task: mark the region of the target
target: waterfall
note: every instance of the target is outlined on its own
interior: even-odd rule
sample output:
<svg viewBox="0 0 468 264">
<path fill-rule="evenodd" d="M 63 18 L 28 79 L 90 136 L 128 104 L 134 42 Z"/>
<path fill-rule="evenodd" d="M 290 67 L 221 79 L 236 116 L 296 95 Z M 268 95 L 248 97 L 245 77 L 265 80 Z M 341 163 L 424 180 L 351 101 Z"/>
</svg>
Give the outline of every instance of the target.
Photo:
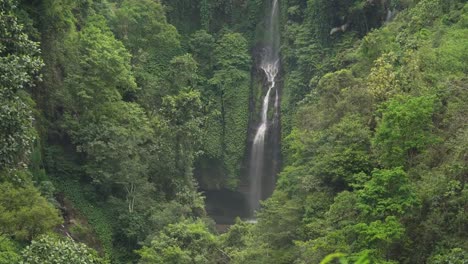
<svg viewBox="0 0 468 264">
<path fill-rule="evenodd" d="M 276 84 L 276 78 L 280 68 L 279 51 L 279 45 L 280 41 L 279 34 L 279 11 L 278 0 L 272 0 L 271 7 L 271 11 L 268 15 L 266 21 L 265 43 L 263 49 L 260 66 L 267 78 L 268 88 L 262 104 L 260 123 L 258 127 L 253 141 L 250 161 L 249 182 L 250 180 L 249 197 L 249 205 L 252 213 L 260 207 L 260 201 L 268 191 L 273 191 L 265 189 L 269 187 L 264 185 L 265 177 L 270 177 L 266 182 L 274 182 L 275 175 L 264 175 L 266 163 L 265 158 L 265 140 L 269 127 L 268 113 L 270 102 L 271 92 L 275 89 L 275 98 L 274 107 L 275 111 L 274 122 L 279 121 L 279 93 Z"/>
</svg>

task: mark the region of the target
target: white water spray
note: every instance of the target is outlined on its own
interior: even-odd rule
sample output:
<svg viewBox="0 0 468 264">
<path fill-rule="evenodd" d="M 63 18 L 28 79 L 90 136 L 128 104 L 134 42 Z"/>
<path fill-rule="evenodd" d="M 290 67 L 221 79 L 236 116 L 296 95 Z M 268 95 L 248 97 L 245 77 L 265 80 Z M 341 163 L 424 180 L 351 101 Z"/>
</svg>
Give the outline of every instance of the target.
<svg viewBox="0 0 468 264">
<path fill-rule="evenodd" d="M 256 145 L 264 140 L 267 129 L 268 121 L 268 112 L 270 97 L 271 89 L 275 88 L 276 82 L 275 84 L 275 79 L 278 72 L 278 60 L 271 64 L 267 64 L 264 66 L 262 68 L 266 74 L 269 85 L 269 87 L 263 101 L 261 113 L 261 122 L 254 139 L 254 145 Z M 276 99 L 275 100 L 275 106 L 276 104 Z M 277 92 L 276 90 L 276 94 L 278 94 Z"/>
</svg>

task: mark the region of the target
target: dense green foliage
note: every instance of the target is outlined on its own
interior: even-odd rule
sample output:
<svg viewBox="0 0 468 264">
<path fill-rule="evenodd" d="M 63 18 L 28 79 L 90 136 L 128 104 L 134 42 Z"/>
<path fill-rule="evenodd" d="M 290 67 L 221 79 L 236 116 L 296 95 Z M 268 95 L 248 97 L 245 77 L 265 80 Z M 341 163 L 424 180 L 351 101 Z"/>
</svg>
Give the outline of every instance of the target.
<svg viewBox="0 0 468 264">
<path fill-rule="evenodd" d="M 182 263 L 220 263 L 220 253 L 215 235 L 208 230 L 203 222 L 181 222 L 176 224 L 170 224 L 162 231 L 151 240 L 150 246 L 144 246 L 139 252 L 142 258 L 139 263 Z"/>
<path fill-rule="evenodd" d="M 286 166 L 281 173 L 276 191 L 257 215 L 258 223 L 245 230 L 243 241 L 247 241 L 232 253 L 236 261 L 247 263 L 318 263 L 340 258 L 343 263 L 445 263 L 466 261 L 467 243 L 466 138 L 467 108 L 459 103 L 466 99 L 467 5 L 462 1 L 423 0 L 419 1 L 392 1 L 390 9 L 398 10 L 397 18 L 385 25 L 375 20 L 380 12 L 368 12 L 380 9 L 378 2 L 368 1 L 290 1 L 284 26 L 283 53 L 285 72 L 285 96 L 283 100 L 286 130 L 284 134 L 284 150 Z M 331 28 L 345 24 L 347 28 L 330 33 Z M 363 22 L 370 27 L 366 29 L 360 26 Z M 368 31 L 382 25 L 379 29 Z"/>
<path fill-rule="evenodd" d="M 149 241 L 169 224 L 184 220 L 189 221 L 206 217 L 202 198 L 197 189 L 198 184 L 192 172 L 196 169 L 200 185 L 208 188 L 237 187 L 246 144 L 247 138 L 249 91 L 251 62 L 248 42 L 243 34 L 237 33 L 234 21 L 224 21 L 232 29 L 218 27 L 214 22 L 225 3 L 216 6 L 210 2 L 210 17 L 202 16 L 212 25 L 209 31 L 196 31 L 202 28 L 191 28 L 182 35 L 166 20 L 166 8 L 158 1 L 141 0 L 137 1 L 19 1 L 3 0 L 1 4 L 1 108 L 0 166 L 2 193 L 0 197 L 1 233 L 9 238 L 30 241 L 40 234 L 50 231 L 60 223 L 55 205 L 61 209 L 66 224 L 59 229 L 98 248 L 108 260 L 119 262 L 135 261 L 138 255 L 132 251 Z M 98 241 L 86 241 L 91 236 L 81 232 L 92 232 Z M 78 222 L 75 216 L 86 219 L 90 227 Z M 256 19 L 252 19 L 246 27 L 252 27 Z M 245 34 L 252 39 L 253 30 Z M 170 11 L 170 20 L 177 16 Z"/>
<path fill-rule="evenodd" d="M 13 238 L 19 241 L 32 239 L 36 236 L 46 232 L 61 222 L 56 209 L 52 207 L 33 185 L 27 166 L 36 132 L 33 127 L 32 108 L 33 104 L 27 90 L 34 86 L 34 80 L 39 78 L 39 71 L 42 66 L 42 61 L 39 56 L 38 43 L 31 41 L 24 32 L 13 11 L 14 5 L 13 1 L 0 1 L 0 8 L 0 64 L 0 117 L 1 121 L 0 132 L 0 233 L 7 241 L 2 244 L 7 252 L 11 249 L 8 239 Z M 6 254 L 2 259 L 15 258 L 14 254 Z"/>
<path fill-rule="evenodd" d="M 464 263 L 468 260 L 467 121 L 468 5 L 462 0 L 281 0 L 281 72 L 277 81 L 281 86 L 282 168 L 275 191 L 257 213 L 255 224 L 237 220 L 225 234 L 217 235 L 205 209 L 204 197 L 198 190 L 242 189 L 250 125 L 255 121 L 262 76 L 256 68 L 265 25 L 263 18 L 270 2 L 261 0 L 228 1 L 224 0 L 49 0 L 27 1 L 0 0 L 0 263 L 398 263 Z M 69 236 L 51 235 L 52 231 Z"/>
<path fill-rule="evenodd" d="M 23 250 L 22 255 L 22 260 L 18 263 L 39 264 L 59 264 L 63 263 L 78 264 L 94 264 L 105 263 L 103 260 L 99 258 L 94 250 L 90 249 L 84 244 L 75 242 L 69 238 L 59 239 L 53 236 L 43 236 L 35 240 L 33 240 L 30 245 Z"/>
<path fill-rule="evenodd" d="M 13 241 L 7 237 L 1 235 L 0 240 L 0 263 L 3 264 L 18 263 L 21 259 L 19 250 L 19 246 Z"/>
<path fill-rule="evenodd" d="M 56 209 L 51 207 L 48 203 L 33 186 L 29 185 L 21 188 L 7 182 L 0 184 L 0 191 L 2 195 L 0 198 L 0 234 L 11 236 L 18 240 L 25 240 L 30 239 L 38 235 L 46 232 L 61 222 Z"/>
<path fill-rule="evenodd" d="M 15 15 L 12 13 L 13 1 L 1 1 L 0 20 L 0 60 L 0 106 L 0 117 L 2 121 L 0 127 L 0 171 L 3 171 L 19 167 L 27 162 L 27 156 L 30 152 L 30 148 L 34 139 L 34 130 L 32 126 L 31 101 L 29 96 L 24 90 L 34 86 L 34 80 L 39 77 L 38 73 L 42 66 L 42 61 L 39 56 L 38 43 L 29 40 L 27 35 L 22 31 L 22 27 L 18 22 Z"/>
<path fill-rule="evenodd" d="M 248 113 L 249 92 L 250 76 L 249 77 L 250 59 L 247 53 L 247 45 L 246 41 L 241 34 L 235 33 L 228 33 L 223 36 L 216 45 L 214 52 L 215 59 L 214 66 L 214 74 L 212 79 L 210 79 L 210 83 L 215 86 L 219 96 L 222 111 L 222 122 L 224 125 L 222 133 L 224 153 L 224 158 L 230 180 L 229 185 L 235 188 L 238 175 L 240 163 L 245 152 L 245 144 L 238 144 L 246 141 Z"/>
</svg>

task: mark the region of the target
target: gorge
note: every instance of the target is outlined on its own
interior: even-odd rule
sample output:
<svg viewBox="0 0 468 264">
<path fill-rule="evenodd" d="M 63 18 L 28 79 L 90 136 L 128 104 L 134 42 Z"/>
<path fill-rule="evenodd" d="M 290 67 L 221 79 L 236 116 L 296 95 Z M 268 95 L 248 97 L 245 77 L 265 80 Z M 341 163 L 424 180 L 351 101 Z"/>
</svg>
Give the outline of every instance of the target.
<svg viewBox="0 0 468 264">
<path fill-rule="evenodd" d="M 382 263 L 466 264 L 468 257 L 468 118 L 468 3 L 464 0 L 36 0 L 0 0 L 0 264 L 22 263 L 35 264 L 60 263 L 132 264 L 347 263 L 359 264 Z"/>
</svg>

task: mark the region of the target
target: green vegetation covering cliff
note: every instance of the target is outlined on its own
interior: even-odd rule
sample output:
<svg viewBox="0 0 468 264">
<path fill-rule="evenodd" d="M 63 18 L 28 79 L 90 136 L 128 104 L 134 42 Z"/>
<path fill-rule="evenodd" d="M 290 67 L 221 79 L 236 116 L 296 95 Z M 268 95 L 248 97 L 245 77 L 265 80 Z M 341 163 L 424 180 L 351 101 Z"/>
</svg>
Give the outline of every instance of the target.
<svg viewBox="0 0 468 264">
<path fill-rule="evenodd" d="M 207 214 L 202 190 L 242 189 L 252 122 L 257 119 L 263 77 L 257 66 L 269 2 L 261 0 L 228 1 L 224 0 L 0 0 L 0 263 L 432 263 L 466 263 L 468 259 L 468 166 L 468 86 L 468 4 L 461 0 L 281 0 L 281 71 L 277 82 L 281 84 L 282 168 L 273 194 L 257 213 L 255 224 L 238 219 L 224 234 L 218 234 L 214 223 Z"/>
<path fill-rule="evenodd" d="M 279 177 L 277 189 L 258 214 L 258 224 L 244 229 L 244 243 L 230 248 L 238 263 L 318 263 L 329 254 L 339 252 L 345 254 L 341 261 L 354 262 L 365 255 L 370 263 L 464 263 L 467 259 L 467 193 L 466 189 L 467 169 L 466 151 L 467 111 L 464 102 L 467 98 L 467 5 L 461 1 L 381 1 L 389 6 L 383 7 L 376 1 L 308 1 L 306 6 L 300 0 L 287 7 L 283 32 L 283 57 L 285 86 L 284 113 L 289 119 L 285 125 L 288 131 L 283 131 L 285 166 Z M 383 8 L 396 13 L 396 17 L 383 20 L 385 13 Z"/>
</svg>

